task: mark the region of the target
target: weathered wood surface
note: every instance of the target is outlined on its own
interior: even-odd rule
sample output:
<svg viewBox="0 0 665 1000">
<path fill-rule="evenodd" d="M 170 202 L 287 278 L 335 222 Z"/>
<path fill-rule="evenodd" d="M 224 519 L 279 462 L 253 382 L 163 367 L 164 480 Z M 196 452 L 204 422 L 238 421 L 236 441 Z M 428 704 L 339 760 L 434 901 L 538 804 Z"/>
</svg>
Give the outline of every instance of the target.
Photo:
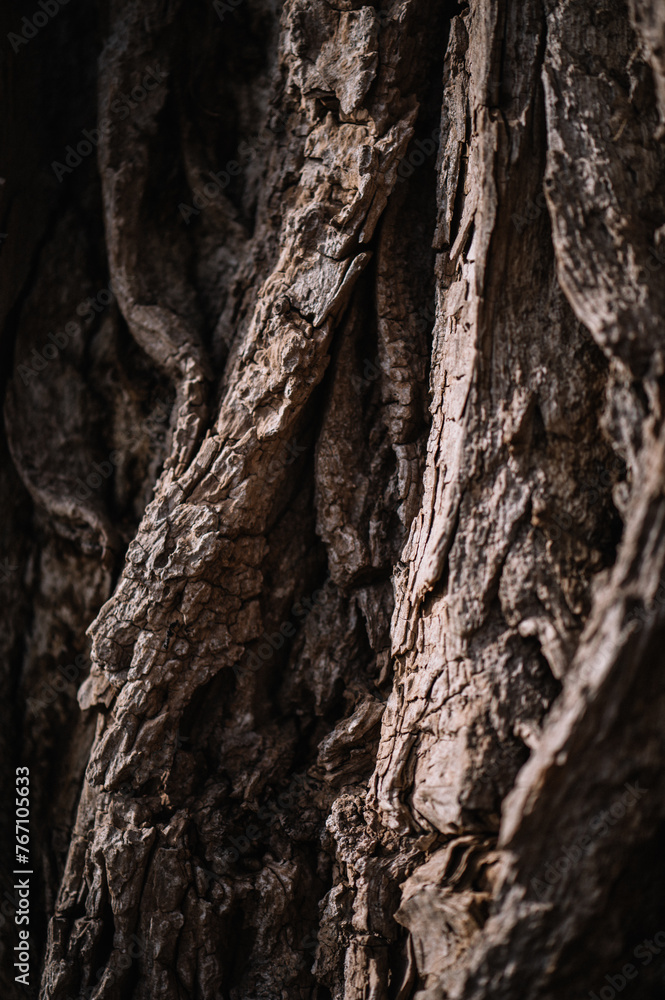
<svg viewBox="0 0 665 1000">
<path fill-rule="evenodd" d="M 103 16 L 63 8 L 41 35 L 14 54 L 8 88 L 18 109 L 32 102 L 46 125 L 23 150 L 5 152 L 4 336 L 12 366 L 5 394 L 6 457 L 0 487 L 6 509 L 3 648 L 20 718 L 5 708 L 6 787 L 17 756 L 32 769 L 35 882 L 34 965 L 41 975 L 40 997 L 368 1000 L 560 1000 L 603 988 L 643 939 L 665 930 L 660 844 L 664 815 L 665 438 L 662 391 L 665 355 L 665 8 L 660 0 L 473 0 L 468 4 L 407 0 L 376 8 L 351 0 L 194 4 L 112 0 Z M 664 973 L 657 961 L 640 967 L 631 997 L 656 997 Z M 66 163 L 64 148 L 99 126 L 97 150 Z M 17 112 L 5 111 L 4 134 L 17 134 Z M 18 996 L 7 966 L 4 995 Z"/>
</svg>

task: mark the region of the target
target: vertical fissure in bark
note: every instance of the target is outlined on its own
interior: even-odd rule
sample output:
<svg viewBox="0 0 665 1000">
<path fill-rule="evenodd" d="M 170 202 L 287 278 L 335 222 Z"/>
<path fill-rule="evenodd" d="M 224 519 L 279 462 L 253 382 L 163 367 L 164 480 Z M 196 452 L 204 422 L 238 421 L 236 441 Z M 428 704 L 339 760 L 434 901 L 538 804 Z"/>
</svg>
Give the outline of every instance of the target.
<svg viewBox="0 0 665 1000">
<path fill-rule="evenodd" d="M 225 4 L 116 0 L 79 18 L 67 5 L 16 53 L 7 78 L 16 108 L 5 112 L 4 132 L 34 105 L 41 124 L 22 152 L 3 150 L 6 287 L 0 293 L 7 367 L 1 495 L 8 515 L 1 570 L 3 676 L 22 717 L 2 706 L 3 785 L 11 799 L 14 762 L 31 766 L 34 871 L 32 941 L 42 1000 L 183 997 L 441 1000 L 587 995 L 643 941 L 661 928 L 663 539 L 662 323 L 664 22 L 657 0 L 471 3 L 242 0 Z M 635 997 L 656 989 L 657 963 L 641 970 Z M 111 124 L 84 155 L 76 147 L 107 118 Z M 629 793 L 623 816 L 596 820 Z M 12 968 L 3 968 L 2 989 L 14 997 Z M 9 817 L 2 819 L 3 843 L 13 848 Z M 22 21 L 10 11 L 4 37 Z"/>
</svg>

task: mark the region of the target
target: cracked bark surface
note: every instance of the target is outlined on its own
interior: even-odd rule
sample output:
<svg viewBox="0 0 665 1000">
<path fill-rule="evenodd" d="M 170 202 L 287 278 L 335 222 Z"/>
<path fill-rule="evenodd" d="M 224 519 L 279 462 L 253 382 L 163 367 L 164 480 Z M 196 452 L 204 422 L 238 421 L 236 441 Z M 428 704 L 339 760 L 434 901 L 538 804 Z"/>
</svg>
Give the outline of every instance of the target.
<svg viewBox="0 0 665 1000">
<path fill-rule="evenodd" d="M 665 178 L 665 18 L 660 0 L 471 0 L 467 3 L 397 0 L 379 9 L 353 0 L 251 0 L 230 4 L 114 0 L 82 14 L 66 8 L 6 63 L 3 132 L 15 141 L 27 106 L 43 126 L 2 153 L 4 428 L 1 488 L 6 514 L 0 580 L 4 601 L 3 789 L 11 799 L 15 765 L 30 765 L 32 788 L 32 993 L 42 1000 L 152 998 L 255 1000 L 556 1000 L 589 996 L 665 926 L 664 810 L 665 432 L 663 421 Z M 661 997 L 665 973 L 658 959 L 643 966 L 625 996 Z M 10 965 L 15 929 L 3 922 L 3 995 L 21 997 Z M 100 128 L 94 152 L 64 158 L 93 127 Z M 8 809 L 0 833 L 10 859 L 14 838 Z M 22 19 L 19 4 L 2 14 L 8 35 Z"/>
</svg>

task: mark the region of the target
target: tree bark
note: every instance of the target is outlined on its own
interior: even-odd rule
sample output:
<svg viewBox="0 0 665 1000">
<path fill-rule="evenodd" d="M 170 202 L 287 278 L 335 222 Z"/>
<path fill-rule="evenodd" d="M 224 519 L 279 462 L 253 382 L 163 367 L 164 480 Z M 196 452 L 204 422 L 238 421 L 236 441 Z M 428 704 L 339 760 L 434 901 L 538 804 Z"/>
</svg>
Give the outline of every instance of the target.
<svg viewBox="0 0 665 1000">
<path fill-rule="evenodd" d="M 4 362 L 2 641 L 6 698 L 2 704 L 3 997 L 213 1000 L 556 1000 L 592 996 L 660 997 L 665 977 L 665 768 L 665 421 L 665 4 L 660 0 L 472 0 L 468 3 L 398 0 L 374 7 L 355 0 L 112 1 L 80 8 L 53 0 L 42 9 L 12 2 L 3 13 L 2 317 Z M 15 980 L 15 768 L 31 769 L 30 987 Z"/>
</svg>

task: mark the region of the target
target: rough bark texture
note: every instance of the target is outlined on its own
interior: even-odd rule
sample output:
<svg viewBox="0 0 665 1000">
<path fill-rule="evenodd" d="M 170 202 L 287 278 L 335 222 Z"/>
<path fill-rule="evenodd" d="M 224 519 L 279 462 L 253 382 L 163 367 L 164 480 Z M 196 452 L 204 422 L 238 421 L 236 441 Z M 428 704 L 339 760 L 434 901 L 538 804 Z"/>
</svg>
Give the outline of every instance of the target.
<svg viewBox="0 0 665 1000">
<path fill-rule="evenodd" d="M 640 962 L 643 941 L 665 932 L 665 660 L 665 4 L 660 0 L 397 0 L 373 8 L 356 0 L 112 1 L 61 7 L 32 35 L 21 20 L 35 11 L 16 2 L 3 12 L 2 317 L 5 395 L 0 486 L 5 526 L 0 566 L 4 692 L 0 731 L 4 902 L 12 900 L 14 767 L 30 766 L 32 798 L 31 990 L 43 1000 L 219 1000 L 575 1000 L 604 989 L 633 961 L 626 998 L 663 996 L 665 955 Z M 2 995 L 26 996 L 14 980 L 12 906 L 4 907 Z"/>
</svg>

